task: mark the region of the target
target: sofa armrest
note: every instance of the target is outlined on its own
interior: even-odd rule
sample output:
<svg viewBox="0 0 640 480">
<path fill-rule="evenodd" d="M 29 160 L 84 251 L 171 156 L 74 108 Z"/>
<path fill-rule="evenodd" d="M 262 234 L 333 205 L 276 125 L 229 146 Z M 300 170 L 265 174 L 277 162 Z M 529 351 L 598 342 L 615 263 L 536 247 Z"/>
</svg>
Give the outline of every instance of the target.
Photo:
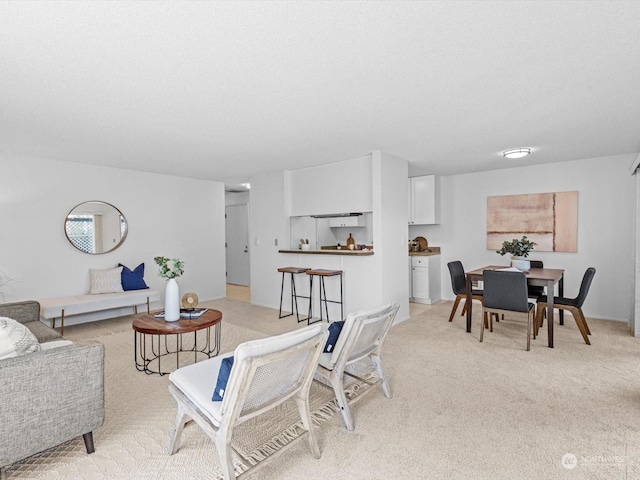
<svg viewBox="0 0 640 480">
<path fill-rule="evenodd" d="M 5 466 L 94 430 L 104 422 L 104 346 L 97 342 L 88 341 L 16 357 L 0 360 L 0 390 L 2 397 L 0 404 L 0 422 L 3 434 L 0 438 L 0 467 Z"/>
<path fill-rule="evenodd" d="M 9 317 L 21 323 L 24 323 L 32 321 L 39 321 L 40 313 L 40 304 L 36 301 L 29 300 L 27 301 L 0 304 L 0 317 Z"/>
</svg>

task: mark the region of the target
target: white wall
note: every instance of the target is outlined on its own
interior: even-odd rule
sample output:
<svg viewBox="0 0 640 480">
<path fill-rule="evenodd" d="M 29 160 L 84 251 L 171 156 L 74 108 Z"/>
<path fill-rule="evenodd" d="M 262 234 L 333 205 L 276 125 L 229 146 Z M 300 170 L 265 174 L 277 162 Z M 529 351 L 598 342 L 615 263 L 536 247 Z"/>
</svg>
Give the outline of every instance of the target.
<svg viewBox="0 0 640 480">
<path fill-rule="evenodd" d="M 470 174 L 441 177 L 442 205 L 442 225 L 410 227 L 410 238 L 421 235 L 426 237 L 430 245 L 442 247 L 442 299 L 453 299 L 447 262 L 460 259 L 467 270 L 489 264 L 508 264 L 509 259 L 486 249 L 486 196 L 578 190 L 579 194 L 578 215 L 578 253 L 546 252 L 533 252 L 529 258 L 543 260 L 545 267 L 565 269 L 565 296 L 573 297 L 577 294 L 584 271 L 592 265 L 597 271 L 589 295 L 583 307 L 586 315 L 592 317 L 628 321 L 632 316 L 634 293 L 633 289 L 635 240 L 634 222 L 635 210 L 635 178 L 630 175 L 628 167 L 635 155 L 620 155 L 552 164 L 516 168 Z"/>
<path fill-rule="evenodd" d="M 278 249 L 289 249 L 288 216 L 285 212 L 285 171 L 278 171 L 261 174 L 250 178 L 251 188 L 249 218 L 249 222 L 251 285 L 251 303 L 272 308 L 278 308 L 280 296 L 281 274 L 277 272 L 277 268 L 284 266 L 282 255 L 278 253 Z M 275 245 L 276 238 L 279 243 Z"/>
<path fill-rule="evenodd" d="M 185 274 L 178 280 L 181 293 L 193 291 L 203 300 L 225 297 L 224 216 L 224 187 L 222 183 L 51 160 L 2 156 L 0 162 L 0 269 L 13 279 L 5 293 L 5 302 L 84 294 L 89 291 L 89 269 L 113 268 L 122 263 L 133 269 L 141 262 L 145 262 L 145 280 L 150 287 L 164 294 L 165 281 L 157 275 L 157 267 L 153 261 L 154 256 L 177 257 L 185 262 Z M 112 252 L 101 255 L 90 255 L 79 251 L 68 243 L 63 226 L 67 213 L 77 204 L 91 200 L 101 200 L 112 204 L 121 210 L 128 222 L 128 235 L 121 247 Z M 69 318 L 68 325 L 82 318 Z M 153 306 L 161 308 L 163 303 Z"/>
<path fill-rule="evenodd" d="M 399 303 L 400 308 L 396 317 L 396 323 L 409 319 L 409 295 L 407 237 L 408 233 L 408 193 L 407 188 L 408 164 L 406 160 L 384 152 L 377 151 L 373 153 L 373 190 L 374 212 L 374 251 L 381 255 L 380 270 L 377 274 L 381 283 L 381 298 L 383 302 Z"/>
</svg>

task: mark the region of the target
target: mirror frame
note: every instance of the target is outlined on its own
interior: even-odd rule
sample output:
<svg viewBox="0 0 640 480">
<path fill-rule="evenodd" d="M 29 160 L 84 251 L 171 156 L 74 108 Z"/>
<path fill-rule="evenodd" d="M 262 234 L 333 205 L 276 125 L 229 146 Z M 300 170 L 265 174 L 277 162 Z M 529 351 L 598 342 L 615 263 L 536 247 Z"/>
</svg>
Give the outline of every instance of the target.
<svg viewBox="0 0 640 480">
<path fill-rule="evenodd" d="M 122 211 L 110 203 L 98 200 L 92 200 L 83 202 L 73 207 L 67 214 L 64 221 L 63 228 L 65 236 L 71 245 L 76 249 L 84 253 L 92 255 L 100 255 L 112 252 L 121 246 L 124 242 L 128 233 L 128 222 Z M 101 252 L 90 252 L 79 247 L 69 236 L 67 225 L 70 220 L 70 216 L 78 209 L 81 209 L 80 213 L 89 213 L 89 210 L 83 210 L 80 208 L 88 204 L 99 204 L 114 210 L 116 215 L 118 216 L 119 222 L 118 226 L 120 231 L 122 231 L 121 223 L 124 222 L 124 231 L 123 231 L 119 241 L 112 247 Z"/>
</svg>

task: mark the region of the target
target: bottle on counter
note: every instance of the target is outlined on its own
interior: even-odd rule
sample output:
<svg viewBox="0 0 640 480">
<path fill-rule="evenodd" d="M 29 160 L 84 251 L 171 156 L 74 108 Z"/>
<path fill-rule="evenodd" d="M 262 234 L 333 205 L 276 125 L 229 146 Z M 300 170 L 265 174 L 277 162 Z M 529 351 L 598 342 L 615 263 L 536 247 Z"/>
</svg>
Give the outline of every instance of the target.
<svg viewBox="0 0 640 480">
<path fill-rule="evenodd" d="M 351 233 L 350 232 L 349 237 L 347 240 L 347 248 L 349 248 L 351 250 L 355 249 L 355 239 L 353 238 Z"/>
</svg>

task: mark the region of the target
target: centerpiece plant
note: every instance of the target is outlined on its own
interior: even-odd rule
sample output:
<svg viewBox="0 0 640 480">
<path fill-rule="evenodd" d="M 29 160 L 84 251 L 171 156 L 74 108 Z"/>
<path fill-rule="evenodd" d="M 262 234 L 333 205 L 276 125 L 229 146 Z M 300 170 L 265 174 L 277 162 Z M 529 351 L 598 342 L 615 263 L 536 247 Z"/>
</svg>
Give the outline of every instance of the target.
<svg viewBox="0 0 640 480">
<path fill-rule="evenodd" d="M 176 258 L 169 258 L 161 256 L 157 256 L 153 259 L 159 267 L 158 275 L 163 278 L 167 279 L 167 283 L 165 291 L 165 308 L 164 317 L 165 321 L 176 321 L 180 319 L 179 292 L 179 288 L 176 279 L 184 274 L 184 262 Z"/>
<path fill-rule="evenodd" d="M 172 259 L 165 257 L 157 256 L 153 258 L 155 262 L 160 268 L 159 269 L 158 275 L 163 278 L 167 279 L 171 279 L 179 277 L 183 275 L 184 271 L 184 263 L 178 259 Z"/>
<path fill-rule="evenodd" d="M 501 255 L 510 254 L 511 256 L 511 265 L 520 270 L 530 270 L 530 262 L 525 259 L 537 244 L 526 237 L 524 234 L 520 239 L 515 238 L 510 241 L 503 241 L 501 248 L 495 252 Z"/>
<path fill-rule="evenodd" d="M 526 235 L 523 235 L 521 239 L 514 238 L 510 241 L 503 241 L 501 249 L 495 252 L 501 255 L 509 254 L 513 257 L 527 257 L 529 253 L 533 250 L 536 243 L 527 239 Z"/>
</svg>

